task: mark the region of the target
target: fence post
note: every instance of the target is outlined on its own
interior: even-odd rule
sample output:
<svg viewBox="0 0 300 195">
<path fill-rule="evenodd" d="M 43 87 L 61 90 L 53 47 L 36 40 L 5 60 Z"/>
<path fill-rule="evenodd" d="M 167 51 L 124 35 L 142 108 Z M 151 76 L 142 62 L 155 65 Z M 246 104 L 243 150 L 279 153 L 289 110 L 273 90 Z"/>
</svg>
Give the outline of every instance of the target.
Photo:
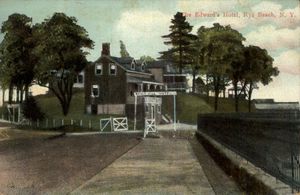
<svg viewBox="0 0 300 195">
<path fill-rule="evenodd" d="M 89 120 L 89 129 L 91 129 L 91 120 Z"/>
<path fill-rule="evenodd" d="M 84 126 L 83 125 L 83 121 L 81 119 L 80 121 L 80 127 Z"/>
<path fill-rule="evenodd" d="M 39 120 L 37 120 L 37 127 L 39 127 Z"/>
<path fill-rule="evenodd" d="M 55 121 L 55 119 L 53 119 L 53 128 L 56 126 Z"/>
<path fill-rule="evenodd" d="M 73 125 L 73 119 L 71 119 L 71 125 Z"/>
<path fill-rule="evenodd" d="M 46 128 L 48 128 L 48 117 L 46 120 Z"/>
<path fill-rule="evenodd" d="M 115 130 L 113 128 L 113 120 L 111 116 L 110 118 L 111 130 L 111 131 Z"/>
<path fill-rule="evenodd" d="M 101 119 L 99 119 L 99 128 L 101 132 Z"/>
<path fill-rule="evenodd" d="M 62 119 L 62 126 L 64 126 L 64 119 Z"/>
</svg>

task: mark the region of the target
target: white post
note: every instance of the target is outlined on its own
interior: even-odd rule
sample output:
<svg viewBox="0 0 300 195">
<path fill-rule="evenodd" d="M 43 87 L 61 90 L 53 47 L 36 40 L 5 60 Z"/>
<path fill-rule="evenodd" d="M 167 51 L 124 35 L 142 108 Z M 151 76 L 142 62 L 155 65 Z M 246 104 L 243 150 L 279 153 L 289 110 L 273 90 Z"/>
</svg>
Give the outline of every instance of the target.
<svg viewBox="0 0 300 195">
<path fill-rule="evenodd" d="M 19 104 L 18 109 L 18 123 L 20 123 L 21 119 L 21 108 Z"/>
<path fill-rule="evenodd" d="M 71 119 L 71 125 L 73 125 L 73 119 Z"/>
<path fill-rule="evenodd" d="M 173 95 L 173 99 L 174 111 L 174 118 L 173 116 L 174 120 L 174 122 L 173 120 L 174 124 L 174 131 L 176 131 L 176 97 L 177 96 Z"/>
<path fill-rule="evenodd" d="M 136 129 L 136 119 L 137 105 L 137 97 L 138 96 L 134 95 L 135 97 L 135 101 L 134 114 L 134 132 Z"/>
<path fill-rule="evenodd" d="M 82 124 L 82 120 L 80 120 L 80 127 L 82 127 L 83 123 Z"/>
</svg>

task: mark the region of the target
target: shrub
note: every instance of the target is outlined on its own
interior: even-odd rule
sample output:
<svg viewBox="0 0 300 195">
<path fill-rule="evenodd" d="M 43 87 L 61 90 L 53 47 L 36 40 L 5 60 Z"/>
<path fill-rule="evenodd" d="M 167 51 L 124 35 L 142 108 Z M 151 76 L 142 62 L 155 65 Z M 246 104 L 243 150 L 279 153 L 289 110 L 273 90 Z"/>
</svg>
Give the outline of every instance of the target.
<svg viewBox="0 0 300 195">
<path fill-rule="evenodd" d="M 31 121 L 37 122 L 35 121 L 39 120 L 43 120 L 44 118 L 44 114 L 41 110 L 34 97 L 33 96 L 29 96 L 22 104 L 22 113 L 25 118 Z"/>
</svg>

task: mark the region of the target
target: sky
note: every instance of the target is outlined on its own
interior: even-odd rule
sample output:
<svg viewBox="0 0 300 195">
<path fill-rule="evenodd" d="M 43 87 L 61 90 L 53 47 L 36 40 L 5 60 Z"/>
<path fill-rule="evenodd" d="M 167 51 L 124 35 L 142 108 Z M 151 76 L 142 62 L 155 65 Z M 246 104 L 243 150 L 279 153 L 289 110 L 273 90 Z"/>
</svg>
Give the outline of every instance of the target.
<svg viewBox="0 0 300 195">
<path fill-rule="evenodd" d="M 103 42 L 109 42 L 111 45 L 111 54 L 115 56 L 120 56 L 120 48 L 119 41 L 122 40 L 125 44 L 128 51 L 132 57 L 138 58 L 144 55 L 148 55 L 156 58 L 160 56 L 158 52 L 167 50 L 168 46 L 164 45 L 163 40 L 161 36 L 169 33 L 169 28 L 171 20 L 177 11 L 184 12 L 187 17 L 187 21 L 193 26 L 193 31 L 195 34 L 200 26 L 210 27 L 214 23 L 218 22 L 223 25 L 228 25 L 242 33 L 246 40 L 244 45 L 255 45 L 267 49 L 269 53 L 274 59 L 274 66 L 279 67 L 280 73 L 269 85 L 265 86 L 260 85 L 258 90 L 254 91 L 253 98 L 273 98 L 277 101 L 300 101 L 300 9 L 299 0 L 275 0 L 271 1 L 255 0 L 153 0 L 72 0 L 0 0 L 0 23 L 2 24 L 8 17 L 11 13 L 22 13 L 32 18 L 34 24 L 52 16 L 56 12 L 63 12 L 70 16 L 76 17 L 79 25 L 83 26 L 88 32 L 89 36 L 95 43 L 94 49 L 89 51 L 88 60 L 94 61 L 101 55 L 101 46 Z M 0 34 L 0 42 L 3 38 L 3 34 Z"/>
</svg>

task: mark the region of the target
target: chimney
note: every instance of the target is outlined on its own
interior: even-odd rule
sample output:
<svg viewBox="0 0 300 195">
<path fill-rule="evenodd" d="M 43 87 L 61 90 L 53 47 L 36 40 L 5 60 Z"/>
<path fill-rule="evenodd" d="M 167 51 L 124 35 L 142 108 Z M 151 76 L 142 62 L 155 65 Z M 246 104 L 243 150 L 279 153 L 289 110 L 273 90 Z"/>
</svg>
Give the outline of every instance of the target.
<svg viewBox="0 0 300 195">
<path fill-rule="evenodd" d="M 102 43 L 102 50 L 101 55 L 105 55 L 110 56 L 110 43 Z"/>
</svg>

